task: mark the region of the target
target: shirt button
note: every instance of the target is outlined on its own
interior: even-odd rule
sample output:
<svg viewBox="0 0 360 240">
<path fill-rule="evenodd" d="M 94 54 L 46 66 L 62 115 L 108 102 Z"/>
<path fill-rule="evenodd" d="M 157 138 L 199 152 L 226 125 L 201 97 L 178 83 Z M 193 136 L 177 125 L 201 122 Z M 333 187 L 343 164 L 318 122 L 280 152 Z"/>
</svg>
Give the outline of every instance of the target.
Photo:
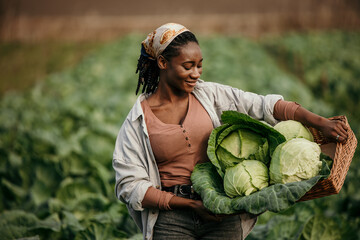
<svg viewBox="0 0 360 240">
<path fill-rule="evenodd" d="M 191 144 L 188 144 L 188 147 L 191 147 Z"/>
<path fill-rule="evenodd" d="M 187 132 L 185 131 L 187 130 L 183 130 L 183 133 Z"/>
<path fill-rule="evenodd" d="M 188 137 L 184 138 L 187 140 L 188 140 Z"/>
</svg>

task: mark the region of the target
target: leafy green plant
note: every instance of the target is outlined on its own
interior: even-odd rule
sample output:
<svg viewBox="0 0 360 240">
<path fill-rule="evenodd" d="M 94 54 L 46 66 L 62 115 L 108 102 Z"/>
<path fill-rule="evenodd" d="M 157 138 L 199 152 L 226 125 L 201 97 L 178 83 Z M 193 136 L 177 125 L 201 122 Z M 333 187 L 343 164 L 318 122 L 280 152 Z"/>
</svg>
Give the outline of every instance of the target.
<svg viewBox="0 0 360 240">
<path fill-rule="evenodd" d="M 293 205 L 322 178 L 329 176 L 330 171 L 325 162 L 323 162 L 322 170 L 319 175 L 305 181 L 271 185 L 251 194 L 248 196 L 240 196 L 235 198 L 231 198 L 226 195 L 224 188 L 223 180 L 217 172 L 214 166 L 208 162 L 209 163 L 198 164 L 195 168 L 192 174 L 191 179 L 195 191 L 201 195 L 205 207 L 216 214 L 230 214 L 239 213 L 245 211 L 254 214 L 259 214 L 265 211 L 280 212 L 285 210 Z"/>
<path fill-rule="evenodd" d="M 288 120 L 286 121 L 282 121 L 278 123 L 274 126 L 274 129 L 281 133 L 286 139 L 287 140 L 289 140 L 293 138 L 304 138 L 310 141 L 314 141 L 313 135 L 311 134 L 310 130 L 299 122 L 297 121 L 292 120 Z"/>
<path fill-rule="evenodd" d="M 264 218 L 269 218 L 266 224 L 260 222 L 247 239 L 254 240 L 266 239 L 311 240 L 319 239 L 323 240 L 327 239 L 332 240 L 338 240 L 342 239 L 341 229 L 333 219 L 325 216 L 319 212 L 315 208 L 303 203 L 299 203 L 296 207 L 289 208 L 288 210 L 284 211 L 280 214 L 279 213 L 275 214 L 269 212 L 264 214 Z"/>
<path fill-rule="evenodd" d="M 30 239 L 99 239 L 103 237 L 123 239 L 141 239 L 138 228 L 131 219 L 125 206 L 114 197 L 114 174 L 111 164 L 112 153 L 117 132 L 136 98 L 135 93 L 137 78 L 135 72 L 140 43 L 145 36 L 130 35 L 108 44 L 87 56 L 75 67 L 51 75 L 28 91 L 21 93 L 12 92 L 3 96 L 0 102 L 0 220 L 1 239 L 25 238 Z M 277 93 L 283 95 L 286 100 L 296 101 L 316 113 L 329 117 L 335 114 L 345 114 L 358 137 L 360 132 L 360 121 L 357 114 L 359 71 L 358 51 L 359 33 L 331 32 L 327 33 L 294 34 L 257 42 L 239 36 L 225 37 L 199 37 L 204 59 L 204 68 L 202 79 L 227 84 L 245 90 L 262 94 Z M 291 239 L 301 236 L 309 219 L 314 218 L 309 236 L 319 237 L 316 232 L 331 233 L 344 239 L 360 239 L 360 220 L 358 214 L 360 207 L 359 177 L 360 173 L 359 154 L 357 151 L 340 194 L 297 204 L 288 210 L 273 214 L 268 211 L 260 216 L 259 221 L 249 239 L 256 236 L 260 239 L 280 239 L 285 236 Z M 219 209 L 224 202 L 217 200 L 216 204 Z M 292 61 L 298 65 L 307 67 L 291 67 Z M 317 228 L 324 223 L 327 227 Z M 13 219 L 32 219 L 18 221 Z M 4 81 L 13 81 L 10 77 Z"/>
<path fill-rule="evenodd" d="M 126 72 L 130 57 L 125 55 L 130 43 L 138 37 L 130 36 L 117 43 L 109 44 L 94 55 L 90 55 L 75 68 L 51 76 L 28 92 L 22 94 L 14 93 L 6 95 L 0 103 L 0 119 L 2 123 L 0 127 L 0 183 L 1 193 L 0 218 L 6 221 L 0 227 L 1 237 L 5 239 L 38 236 L 42 239 L 126 239 L 140 232 L 130 217 L 125 206 L 116 199 L 114 193 L 114 173 L 111 166 L 111 157 L 117 132 L 135 96 L 131 96 L 127 88 L 128 80 L 124 80 L 122 73 L 130 77 L 134 75 L 133 71 Z M 22 212 L 26 219 L 33 218 L 31 225 L 22 225 L 21 221 L 6 223 L 13 217 L 19 216 L 15 209 Z M 57 228 L 45 227 L 53 223 L 52 215 L 57 217 Z M 124 98 L 129 100 L 125 108 L 122 104 Z M 135 49 L 132 61 L 136 63 Z M 9 224 L 13 230 L 7 234 Z M 118 68 L 119 63 L 124 69 Z M 21 227 L 21 231 L 15 227 Z"/>
<path fill-rule="evenodd" d="M 318 144 L 310 141 L 304 138 L 293 138 L 277 146 L 273 154 L 269 169 L 270 181 L 271 184 L 280 183 L 285 183 L 306 180 L 317 175 L 321 169 L 322 163 L 320 159 L 321 150 Z"/>
<path fill-rule="evenodd" d="M 268 179 L 267 166 L 261 162 L 256 160 L 243 160 L 231 166 L 224 167 L 217 153 L 217 149 L 224 140 L 223 139 L 239 128 L 250 129 L 268 139 L 269 143 L 270 153 L 275 160 L 275 164 L 273 164 L 271 159 L 270 165 L 273 176 L 278 168 L 279 172 L 283 170 L 280 164 L 280 152 L 285 143 L 285 137 L 273 128 L 244 114 L 233 111 L 225 111 L 221 117 L 223 125 L 213 130 L 208 141 L 208 155 L 211 162 L 196 165 L 192 174 L 191 179 L 195 191 L 201 195 L 205 207 L 214 213 L 219 214 L 232 214 L 244 211 L 254 214 L 258 214 L 268 210 L 274 212 L 279 212 L 285 210 L 294 204 L 322 178 L 326 177 L 330 174 L 330 170 L 325 161 L 320 159 L 320 147 L 315 143 L 303 138 L 297 138 L 288 141 L 296 141 L 295 148 L 295 152 L 290 142 L 291 152 L 284 158 L 289 161 L 287 168 L 294 159 L 294 156 L 302 149 L 301 142 L 309 151 L 310 154 L 309 163 L 315 155 L 315 161 L 319 162 L 319 169 L 314 169 L 314 174 L 303 179 L 295 181 L 275 182 L 278 183 L 267 187 Z M 257 165 L 253 166 L 252 162 L 259 162 L 260 166 Z M 297 170 L 296 165 L 293 169 Z M 297 143 L 299 139 L 301 144 Z M 299 161 L 304 160 L 300 158 Z"/>
<path fill-rule="evenodd" d="M 256 160 L 245 160 L 232 167 L 226 169 L 224 177 L 224 190 L 228 197 L 232 197 L 243 196 L 247 196 L 254 192 L 258 191 L 268 186 L 269 182 L 268 169 L 266 165 L 260 161 Z"/>
<path fill-rule="evenodd" d="M 230 157 L 229 154 L 225 155 L 222 150 L 233 151 L 228 148 L 236 149 L 232 145 L 228 147 L 223 143 L 228 137 L 232 138 L 233 132 L 238 133 L 238 131 L 251 132 L 252 137 L 254 140 L 249 144 L 256 145 L 254 149 L 251 153 L 245 154 L 252 159 L 256 156 L 267 165 L 269 160 L 269 155 L 271 156 L 277 145 L 285 141 L 285 137 L 271 127 L 244 114 L 233 111 L 225 111 L 221 116 L 223 125 L 213 130 L 209 138 L 207 152 L 210 160 L 216 168 L 220 176 L 223 178 L 226 168 L 234 165 L 244 159 L 244 157 L 241 158 L 237 155 L 242 153 L 232 153 L 234 154 L 238 156 Z M 238 136 L 238 141 L 234 143 L 240 143 L 241 139 Z M 240 152 L 241 148 L 236 151 Z M 249 141 L 247 141 L 248 145 Z"/>
</svg>

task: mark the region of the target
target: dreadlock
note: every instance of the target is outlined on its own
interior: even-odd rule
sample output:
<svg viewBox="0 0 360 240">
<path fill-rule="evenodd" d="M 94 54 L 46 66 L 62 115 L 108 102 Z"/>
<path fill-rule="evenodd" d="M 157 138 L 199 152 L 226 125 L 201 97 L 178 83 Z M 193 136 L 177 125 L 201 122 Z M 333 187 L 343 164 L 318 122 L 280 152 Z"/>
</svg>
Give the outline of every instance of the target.
<svg viewBox="0 0 360 240">
<path fill-rule="evenodd" d="M 158 84 L 159 79 L 159 69 L 157 65 L 157 61 L 155 59 L 151 59 L 145 56 L 141 55 L 139 56 L 136 73 L 140 72 L 139 73 L 138 84 L 137 83 L 136 94 L 137 95 L 141 85 L 143 85 L 142 92 L 151 93 L 155 90 Z"/>
<path fill-rule="evenodd" d="M 141 85 L 143 84 L 142 93 L 153 93 L 157 87 L 159 82 L 159 76 L 160 70 L 157 64 L 157 60 L 150 58 L 146 54 L 141 54 L 138 60 L 137 68 L 136 73 L 139 73 L 138 84 L 137 83 L 136 93 L 137 95 Z M 179 56 L 179 49 L 183 46 L 190 42 L 194 42 L 198 44 L 198 41 L 193 33 L 187 31 L 178 35 L 166 48 L 161 54 L 168 62 L 174 57 Z"/>
</svg>

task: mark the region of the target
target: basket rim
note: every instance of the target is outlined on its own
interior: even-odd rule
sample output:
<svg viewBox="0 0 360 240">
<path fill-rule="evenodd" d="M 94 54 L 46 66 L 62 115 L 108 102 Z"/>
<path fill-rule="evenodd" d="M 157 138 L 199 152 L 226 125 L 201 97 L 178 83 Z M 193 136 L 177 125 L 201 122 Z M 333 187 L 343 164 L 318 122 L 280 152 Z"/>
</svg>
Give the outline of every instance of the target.
<svg viewBox="0 0 360 240">
<path fill-rule="evenodd" d="M 348 140 L 344 143 L 336 142 L 336 146 L 333 161 L 333 165 L 330 172 L 329 177 L 322 179 L 299 200 L 297 201 L 304 201 L 339 193 L 345 181 L 346 176 L 349 168 L 357 146 L 357 139 L 348 122 L 346 116 L 342 115 L 340 116 L 335 116 L 328 119 L 331 120 L 339 120 L 345 123 L 348 128 Z M 320 132 L 316 129 L 312 128 L 311 130 L 320 135 L 316 137 L 319 142 L 315 141 L 320 145 L 332 142 L 331 140 L 325 139 Z"/>
</svg>

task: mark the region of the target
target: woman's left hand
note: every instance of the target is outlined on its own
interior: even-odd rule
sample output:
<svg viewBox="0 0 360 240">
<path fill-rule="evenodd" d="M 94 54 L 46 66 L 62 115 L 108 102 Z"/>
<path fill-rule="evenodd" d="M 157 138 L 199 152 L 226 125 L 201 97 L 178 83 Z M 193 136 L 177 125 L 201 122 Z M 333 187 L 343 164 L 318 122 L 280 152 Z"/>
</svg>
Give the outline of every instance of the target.
<svg viewBox="0 0 360 240">
<path fill-rule="evenodd" d="M 339 120 L 328 120 L 322 125 L 320 130 L 326 138 L 330 139 L 336 142 L 345 143 L 348 137 L 348 133 L 347 132 L 348 128 L 346 125 L 346 124 Z"/>
<path fill-rule="evenodd" d="M 339 120 L 330 120 L 313 113 L 306 109 L 302 107 L 299 107 L 296 111 L 294 116 L 294 120 L 298 121 L 307 126 L 310 126 L 315 128 L 322 132 L 325 138 L 329 139 L 335 142 L 345 143 L 348 137 L 348 133 L 347 132 L 348 128 L 345 123 Z"/>
</svg>

